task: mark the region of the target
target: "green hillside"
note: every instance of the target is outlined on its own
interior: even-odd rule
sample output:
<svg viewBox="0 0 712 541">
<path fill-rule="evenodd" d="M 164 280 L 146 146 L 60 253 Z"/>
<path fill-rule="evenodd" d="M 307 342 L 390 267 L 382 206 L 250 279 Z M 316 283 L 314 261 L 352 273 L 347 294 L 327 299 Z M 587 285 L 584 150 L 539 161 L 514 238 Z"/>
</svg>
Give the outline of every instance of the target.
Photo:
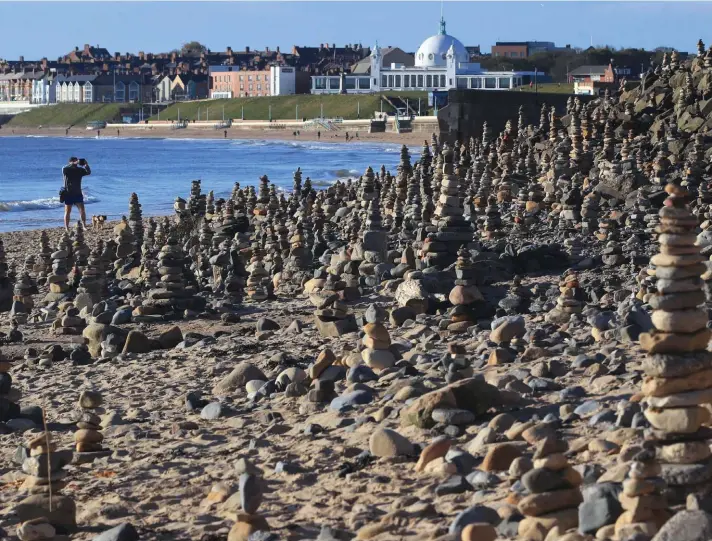
<svg viewBox="0 0 712 541">
<path fill-rule="evenodd" d="M 136 104 L 102 103 L 75 104 L 69 103 L 64 103 L 45 107 L 41 107 L 13 116 L 7 124 L 8 126 L 34 128 L 41 126 L 48 127 L 52 126 L 67 127 L 77 125 L 82 127 L 87 123 L 93 121 L 103 121 L 107 122 L 120 121 L 120 112 L 128 110 L 138 111 L 140 106 Z"/>
<path fill-rule="evenodd" d="M 177 120 L 179 115 L 181 120 L 222 120 L 224 107 L 224 119 L 242 119 L 244 111 L 244 120 L 269 120 L 271 107 L 271 118 L 275 120 L 308 119 L 320 117 L 323 109 L 323 116 L 328 118 L 363 119 L 371 118 L 374 112 L 381 110 L 381 101 L 384 112 L 393 112 L 393 107 L 380 95 L 317 95 L 305 94 L 299 95 L 208 100 L 175 104 L 160 112 L 160 120 Z M 420 97 L 422 114 L 427 114 L 427 92 L 400 92 L 387 94 L 389 98 L 399 97 L 403 100 L 408 99 L 412 108 L 418 111 L 418 101 Z M 156 120 L 159 116 L 154 116 L 151 120 Z"/>
</svg>

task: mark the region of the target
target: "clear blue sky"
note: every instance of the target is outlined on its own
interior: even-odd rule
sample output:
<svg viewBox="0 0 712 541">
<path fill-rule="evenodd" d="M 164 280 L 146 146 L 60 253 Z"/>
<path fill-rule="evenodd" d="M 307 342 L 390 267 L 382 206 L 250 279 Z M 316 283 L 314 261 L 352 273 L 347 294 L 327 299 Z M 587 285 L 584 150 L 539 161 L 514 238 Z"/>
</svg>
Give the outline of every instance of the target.
<svg viewBox="0 0 712 541">
<path fill-rule="evenodd" d="M 26 59 L 55 58 L 85 43 L 105 47 L 111 52 L 168 51 L 189 40 L 198 40 L 216 52 L 232 45 L 234 50 L 280 47 L 288 52 L 293 45 L 317 45 L 324 42 L 340 45 L 359 42 L 366 45 L 398 46 L 413 53 L 425 38 L 437 32 L 440 9 L 440 2 L 262 2 L 0 2 L 0 58 L 16 59 L 22 54 Z M 483 52 L 488 52 L 495 41 L 540 40 L 585 47 L 591 44 L 651 48 L 669 45 L 683 51 L 694 51 L 699 37 L 709 45 L 712 41 L 712 2 L 534 2 L 445 2 L 444 9 L 448 32 L 467 45 L 481 45 Z"/>
</svg>

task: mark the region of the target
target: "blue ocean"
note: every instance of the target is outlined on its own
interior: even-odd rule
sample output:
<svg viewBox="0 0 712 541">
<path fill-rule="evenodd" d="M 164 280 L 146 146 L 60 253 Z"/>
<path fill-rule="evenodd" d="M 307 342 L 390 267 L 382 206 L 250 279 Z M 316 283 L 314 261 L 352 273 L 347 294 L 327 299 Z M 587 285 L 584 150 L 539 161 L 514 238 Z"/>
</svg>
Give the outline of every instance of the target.
<svg viewBox="0 0 712 541">
<path fill-rule="evenodd" d="M 213 190 L 216 198 L 229 196 L 235 183 L 258 186 L 260 175 L 265 175 L 281 189 L 291 190 L 293 171 L 301 166 L 304 178 L 310 177 L 315 187 L 327 185 L 338 179 L 357 178 L 369 164 L 376 170 L 383 164 L 394 174 L 399 160 L 399 145 L 372 143 L 333 143 L 310 141 L 185 139 L 100 138 L 26 136 L 22 137 L 0 137 L 0 231 L 57 227 L 62 225 L 63 210 L 57 194 L 62 184 L 61 170 L 70 156 L 87 158 L 93 173 L 82 182 L 88 216 L 105 213 L 111 221 L 127 213 L 130 192 L 137 192 L 145 216 L 171 214 L 175 196 L 188 197 L 191 180 L 201 179 L 204 193 Z"/>
</svg>

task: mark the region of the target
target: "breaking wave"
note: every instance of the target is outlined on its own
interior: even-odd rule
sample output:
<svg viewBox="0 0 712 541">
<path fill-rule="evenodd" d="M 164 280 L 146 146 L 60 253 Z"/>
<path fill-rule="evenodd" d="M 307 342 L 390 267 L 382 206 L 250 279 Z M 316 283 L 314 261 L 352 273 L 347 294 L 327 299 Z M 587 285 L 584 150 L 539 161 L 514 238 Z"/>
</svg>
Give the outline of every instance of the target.
<svg viewBox="0 0 712 541">
<path fill-rule="evenodd" d="M 0 212 L 17 212 L 35 210 L 42 210 L 58 208 L 64 205 L 59 201 L 59 197 L 52 197 L 50 198 L 40 198 L 32 200 L 20 201 L 0 201 Z M 89 204 L 99 202 L 99 198 L 89 195 L 85 195 L 84 200 L 85 204 Z"/>
</svg>

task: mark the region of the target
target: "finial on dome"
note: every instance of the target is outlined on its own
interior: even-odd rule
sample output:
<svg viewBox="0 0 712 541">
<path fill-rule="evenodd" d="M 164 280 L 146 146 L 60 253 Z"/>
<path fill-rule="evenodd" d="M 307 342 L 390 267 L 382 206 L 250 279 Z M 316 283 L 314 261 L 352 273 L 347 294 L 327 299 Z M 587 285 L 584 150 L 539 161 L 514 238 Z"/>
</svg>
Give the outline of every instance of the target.
<svg viewBox="0 0 712 541">
<path fill-rule="evenodd" d="M 446 34 L 446 24 L 445 20 L 443 16 L 441 16 L 440 23 L 440 27 L 439 34 L 444 35 Z"/>
</svg>

